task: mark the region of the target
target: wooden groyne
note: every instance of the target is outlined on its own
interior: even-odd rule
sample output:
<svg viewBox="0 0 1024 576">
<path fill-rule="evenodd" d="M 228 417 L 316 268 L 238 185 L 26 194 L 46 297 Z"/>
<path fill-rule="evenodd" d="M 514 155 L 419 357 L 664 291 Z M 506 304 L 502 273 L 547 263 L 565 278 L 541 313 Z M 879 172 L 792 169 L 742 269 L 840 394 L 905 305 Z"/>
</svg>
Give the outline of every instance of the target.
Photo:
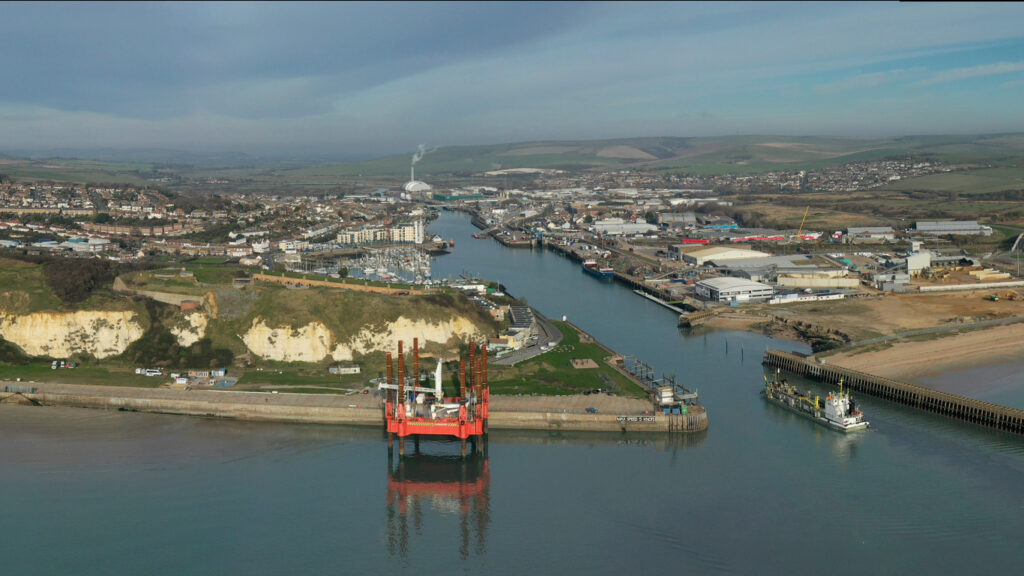
<svg viewBox="0 0 1024 576">
<path fill-rule="evenodd" d="M 720 309 L 712 309 L 703 311 L 695 312 L 688 314 L 681 314 L 679 317 L 679 326 L 694 327 L 701 325 L 719 313 Z"/>
<path fill-rule="evenodd" d="M 763 364 L 835 385 L 841 378 L 845 386 L 857 391 L 906 406 L 986 427 L 1018 434 L 1024 434 L 1024 410 L 989 403 L 837 366 L 817 363 L 807 357 L 775 350 L 765 352 Z"/>
</svg>

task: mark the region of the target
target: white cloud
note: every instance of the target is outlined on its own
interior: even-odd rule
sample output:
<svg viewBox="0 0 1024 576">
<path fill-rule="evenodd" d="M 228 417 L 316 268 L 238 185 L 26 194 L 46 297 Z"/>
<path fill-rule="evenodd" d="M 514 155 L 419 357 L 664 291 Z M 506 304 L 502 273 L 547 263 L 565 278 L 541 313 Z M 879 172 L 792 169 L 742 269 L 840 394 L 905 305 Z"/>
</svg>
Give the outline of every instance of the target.
<svg viewBox="0 0 1024 576">
<path fill-rule="evenodd" d="M 978 77 L 1004 74 L 1024 71 L 1024 61 L 1018 62 L 1002 62 L 948 70 L 942 71 L 935 74 L 921 83 L 923 85 L 930 85 L 951 82 Z"/>
<path fill-rule="evenodd" d="M 894 70 L 863 74 L 844 79 L 836 82 L 819 85 L 815 87 L 816 92 L 823 94 L 828 94 L 863 88 L 872 87 L 889 82 L 901 75 L 906 71 L 898 68 Z"/>
</svg>

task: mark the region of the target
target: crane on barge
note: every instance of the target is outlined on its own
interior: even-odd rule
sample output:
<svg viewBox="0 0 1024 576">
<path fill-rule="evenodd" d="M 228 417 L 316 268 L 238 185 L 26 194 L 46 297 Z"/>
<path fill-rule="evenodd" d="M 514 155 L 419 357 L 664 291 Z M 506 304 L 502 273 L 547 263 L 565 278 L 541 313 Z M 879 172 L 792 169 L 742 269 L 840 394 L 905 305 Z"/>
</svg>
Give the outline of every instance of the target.
<svg viewBox="0 0 1024 576">
<path fill-rule="evenodd" d="M 440 359 L 434 374 L 434 387 L 421 386 L 418 338 L 413 339 L 413 377 L 406 376 L 403 342 L 398 341 L 397 375 L 391 352 L 387 356 L 387 381 L 378 381 L 378 389 L 386 392 L 384 407 L 389 450 L 391 450 L 396 436 L 399 442 L 399 455 L 405 455 L 405 438 L 412 435 L 417 441 L 420 436 L 453 436 L 461 439 L 461 455 L 466 456 L 467 441 L 472 439 L 475 447 L 476 441 L 487 433 L 490 392 L 487 379 L 487 347 L 482 345 L 478 358 L 475 343 L 470 343 L 468 365 L 465 358 L 460 358 L 460 395 L 456 397 L 443 397 L 443 364 Z"/>
</svg>

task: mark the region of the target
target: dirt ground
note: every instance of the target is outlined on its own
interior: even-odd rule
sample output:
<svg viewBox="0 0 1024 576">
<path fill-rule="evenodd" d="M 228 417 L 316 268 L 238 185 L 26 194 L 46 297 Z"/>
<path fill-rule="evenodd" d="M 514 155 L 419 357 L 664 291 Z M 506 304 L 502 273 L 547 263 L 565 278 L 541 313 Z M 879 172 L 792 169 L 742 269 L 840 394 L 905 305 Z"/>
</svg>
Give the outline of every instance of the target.
<svg viewBox="0 0 1024 576">
<path fill-rule="evenodd" d="M 747 307 L 725 313 L 710 320 L 707 324 L 714 328 L 757 331 L 772 315 L 788 319 L 790 323 L 803 322 L 841 331 L 855 341 L 927 328 L 949 326 L 958 320 L 963 324 L 999 318 L 1024 317 L 1024 299 L 1014 301 L 1002 298 L 994 302 L 987 297 L 994 292 L 980 290 L 959 293 L 890 295 L 802 304 Z M 1019 323 L 953 333 L 942 333 L 896 340 L 826 355 L 827 362 L 873 374 L 898 379 L 907 379 L 930 371 L 1014 359 L 1024 359 L 1024 324 Z M 779 334 L 791 338 L 795 334 Z"/>
<path fill-rule="evenodd" d="M 994 302 L 987 298 L 992 291 L 980 290 L 957 293 L 931 294 L 893 294 L 843 300 L 797 304 L 763 305 L 749 308 L 744 313 L 755 316 L 772 315 L 837 329 L 847 334 L 855 341 L 920 329 L 945 326 L 958 321 L 965 323 L 1015 316 L 1024 316 L 1024 298 L 1014 301 L 1003 299 Z"/>
</svg>

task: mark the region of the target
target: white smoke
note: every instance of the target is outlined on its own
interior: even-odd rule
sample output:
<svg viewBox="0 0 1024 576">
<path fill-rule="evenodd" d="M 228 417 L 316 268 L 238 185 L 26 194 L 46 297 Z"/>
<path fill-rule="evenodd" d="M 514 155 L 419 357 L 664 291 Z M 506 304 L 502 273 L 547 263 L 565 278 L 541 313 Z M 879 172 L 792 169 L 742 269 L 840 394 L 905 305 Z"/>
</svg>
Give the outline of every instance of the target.
<svg viewBox="0 0 1024 576">
<path fill-rule="evenodd" d="M 421 160 L 427 154 L 437 150 L 436 147 L 428 151 L 424 144 L 420 144 L 418 147 L 418 151 L 413 155 L 411 164 L 413 166 Z"/>
</svg>

